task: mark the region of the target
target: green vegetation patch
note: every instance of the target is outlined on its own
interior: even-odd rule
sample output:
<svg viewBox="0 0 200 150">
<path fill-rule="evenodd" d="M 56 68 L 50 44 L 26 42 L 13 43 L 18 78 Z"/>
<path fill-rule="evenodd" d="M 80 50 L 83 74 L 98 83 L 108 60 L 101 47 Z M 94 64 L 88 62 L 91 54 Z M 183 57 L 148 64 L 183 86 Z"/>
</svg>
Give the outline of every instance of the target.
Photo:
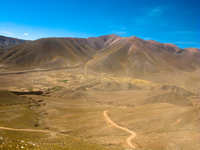
<svg viewBox="0 0 200 150">
<path fill-rule="evenodd" d="M 62 82 L 67 83 L 68 80 L 62 80 Z"/>
<path fill-rule="evenodd" d="M 49 91 L 59 91 L 63 89 L 61 86 L 55 86 L 51 88 L 46 89 Z"/>
</svg>

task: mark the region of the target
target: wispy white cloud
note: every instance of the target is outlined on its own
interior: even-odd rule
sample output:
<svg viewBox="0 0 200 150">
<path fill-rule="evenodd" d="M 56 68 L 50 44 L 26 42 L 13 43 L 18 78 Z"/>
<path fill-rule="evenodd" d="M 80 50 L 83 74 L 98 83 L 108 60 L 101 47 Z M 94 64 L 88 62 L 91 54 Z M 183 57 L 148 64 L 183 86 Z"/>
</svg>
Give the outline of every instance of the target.
<svg viewBox="0 0 200 150">
<path fill-rule="evenodd" d="M 140 27 L 147 28 L 148 26 L 149 25 L 164 26 L 166 25 L 166 20 L 164 20 L 162 16 L 167 9 L 167 7 L 165 6 L 158 6 L 160 7 L 155 7 L 143 10 L 143 11 L 142 15 L 138 16 L 139 17 L 134 18 L 133 23 L 134 21 L 134 24 Z"/>
<path fill-rule="evenodd" d="M 198 42 L 188 42 L 182 41 L 180 42 L 172 42 L 175 44 L 179 47 L 182 48 L 190 47 L 194 47 L 200 49 L 200 43 Z"/>
<path fill-rule="evenodd" d="M 23 34 L 26 36 L 28 36 L 28 34 L 26 33 Z"/>
<path fill-rule="evenodd" d="M 147 13 L 147 15 L 153 17 L 158 16 L 163 12 L 164 8 L 162 7 L 157 7 L 150 9 Z"/>
<path fill-rule="evenodd" d="M 173 43 L 182 44 L 199 44 L 196 42 L 175 42 Z"/>
<path fill-rule="evenodd" d="M 194 31 L 183 30 L 181 31 L 172 31 L 172 33 L 181 34 L 186 34 L 189 35 L 187 34 L 194 35 L 200 34 L 200 32 L 196 31 L 198 32 Z"/>
<path fill-rule="evenodd" d="M 8 35 L 13 36 L 13 34 L 9 32 L 5 31 L 0 31 L 3 33 Z"/>
<path fill-rule="evenodd" d="M 145 37 L 142 39 L 147 40 L 152 40 L 152 38 L 150 37 Z"/>
<path fill-rule="evenodd" d="M 118 35 L 126 34 L 126 32 L 124 31 L 112 31 L 113 34 L 120 34 Z"/>
<path fill-rule="evenodd" d="M 148 18 L 143 16 L 144 17 L 139 17 L 134 20 L 134 22 L 141 25 L 142 24 L 146 24 L 151 22 Z"/>
</svg>

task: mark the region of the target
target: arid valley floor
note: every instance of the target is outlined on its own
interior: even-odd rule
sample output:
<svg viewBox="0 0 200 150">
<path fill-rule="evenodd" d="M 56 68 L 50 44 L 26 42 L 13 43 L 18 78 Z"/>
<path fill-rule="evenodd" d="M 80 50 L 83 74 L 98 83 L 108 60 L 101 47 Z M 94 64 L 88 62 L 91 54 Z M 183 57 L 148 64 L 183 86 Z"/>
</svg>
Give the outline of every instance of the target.
<svg viewBox="0 0 200 150">
<path fill-rule="evenodd" d="M 174 149 L 195 150 L 200 149 L 200 108 L 198 92 L 191 88 L 190 90 L 184 88 L 183 85 L 174 85 L 165 80 L 166 84 L 128 77 L 109 76 L 108 74 L 100 74 L 88 73 L 82 68 L 74 68 L 76 69 L 42 70 L 2 71 L 0 74 L 0 100 L 0 145 L 1 149 L 10 149 L 14 148 L 19 149 L 23 148 L 30 149 L 78 149 L 120 149 L 163 150 L 176 150 Z"/>
</svg>

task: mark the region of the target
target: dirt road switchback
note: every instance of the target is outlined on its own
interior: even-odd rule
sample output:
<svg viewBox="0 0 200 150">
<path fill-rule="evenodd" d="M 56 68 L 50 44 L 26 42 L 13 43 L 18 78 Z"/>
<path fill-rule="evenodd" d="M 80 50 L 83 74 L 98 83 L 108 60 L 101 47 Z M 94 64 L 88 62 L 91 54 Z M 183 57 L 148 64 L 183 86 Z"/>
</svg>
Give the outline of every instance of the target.
<svg viewBox="0 0 200 150">
<path fill-rule="evenodd" d="M 138 134 L 134 132 L 125 127 L 120 126 L 116 123 L 109 117 L 107 112 L 109 111 L 107 110 L 106 109 L 103 113 L 103 117 L 104 116 L 106 121 L 115 127 L 122 130 L 127 132 L 131 134 L 131 136 L 129 136 L 126 140 L 127 144 L 132 148 L 134 149 L 139 147 L 138 144 L 137 144 L 132 141 L 134 137 L 135 138 L 137 135 Z"/>
</svg>

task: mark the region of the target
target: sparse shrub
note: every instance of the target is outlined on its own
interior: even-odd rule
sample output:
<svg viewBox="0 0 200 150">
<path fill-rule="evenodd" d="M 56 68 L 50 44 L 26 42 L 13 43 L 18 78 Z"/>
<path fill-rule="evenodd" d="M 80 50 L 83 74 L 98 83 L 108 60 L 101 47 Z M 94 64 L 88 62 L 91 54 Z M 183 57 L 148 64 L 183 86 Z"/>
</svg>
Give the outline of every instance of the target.
<svg viewBox="0 0 200 150">
<path fill-rule="evenodd" d="M 54 86 L 56 87 L 49 88 L 46 90 L 51 91 L 59 91 L 63 88 L 59 86 Z"/>
<path fill-rule="evenodd" d="M 62 80 L 62 82 L 67 83 L 68 80 Z"/>
<path fill-rule="evenodd" d="M 30 91 L 28 92 L 33 92 L 33 88 L 31 87 L 26 88 Z"/>
</svg>

